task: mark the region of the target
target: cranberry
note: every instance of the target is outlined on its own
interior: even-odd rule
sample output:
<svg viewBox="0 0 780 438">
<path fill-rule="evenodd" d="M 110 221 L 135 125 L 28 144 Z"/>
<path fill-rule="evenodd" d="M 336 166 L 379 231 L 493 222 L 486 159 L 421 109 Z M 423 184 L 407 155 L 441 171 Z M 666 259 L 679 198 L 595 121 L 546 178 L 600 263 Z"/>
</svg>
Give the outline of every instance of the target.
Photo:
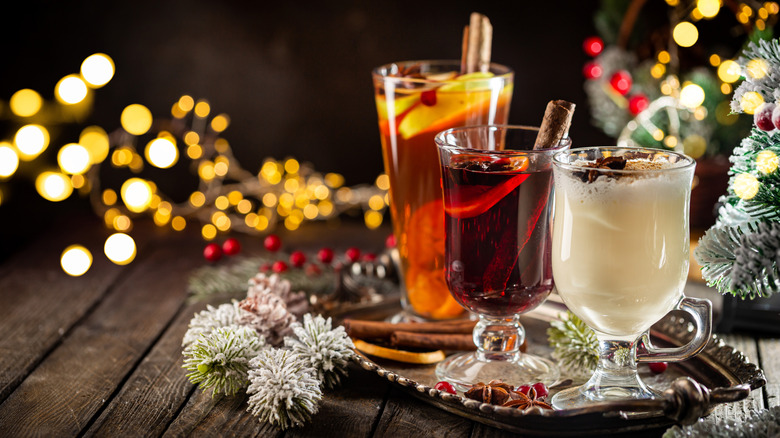
<svg viewBox="0 0 780 438">
<path fill-rule="evenodd" d="M 323 248 L 319 250 L 318 255 L 318 259 L 323 263 L 331 263 L 333 259 L 334 255 L 333 250 L 329 248 Z"/>
<path fill-rule="evenodd" d="M 632 86 L 632 80 L 631 76 L 626 70 L 621 70 L 614 73 L 610 79 L 610 84 L 614 90 L 623 95 L 626 95 L 630 90 Z"/>
<path fill-rule="evenodd" d="M 375 261 L 377 257 L 375 254 L 371 253 L 365 253 L 362 258 L 364 261 L 371 262 Z"/>
<path fill-rule="evenodd" d="M 288 266 L 285 262 L 281 261 L 275 261 L 272 266 L 272 270 L 277 273 L 281 273 L 284 272 L 288 270 Z"/>
<path fill-rule="evenodd" d="M 774 110 L 773 110 L 771 119 L 773 124 L 775 128 L 780 129 L 780 106 L 776 106 Z"/>
<path fill-rule="evenodd" d="M 205 259 L 210 262 L 215 262 L 219 260 L 222 256 L 222 250 L 220 246 L 215 243 L 210 243 L 204 248 L 203 253 Z"/>
<path fill-rule="evenodd" d="M 515 390 L 516 392 L 520 392 L 527 395 L 528 395 L 529 391 L 530 393 L 531 385 L 522 385 L 516 388 Z"/>
<path fill-rule="evenodd" d="M 224 243 L 223 241 L 222 249 L 225 254 L 229 256 L 236 255 L 241 251 L 241 247 L 240 243 L 237 239 L 233 238 L 228 238 Z"/>
<path fill-rule="evenodd" d="M 592 61 L 586 63 L 583 68 L 583 74 L 586 79 L 594 79 L 599 78 L 603 74 L 603 70 L 601 66 L 597 63 Z"/>
<path fill-rule="evenodd" d="M 764 131 L 773 131 L 776 127 L 773 123 L 773 112 L 775 109 L 776 105 L 772 103 L 764 103 L 754 114 L 754 122 L 758 128 Z"/>
<path fill-rule="evenodd" d="M 360 257 L 361 253 L 360 249 L 354 247 L 348 248 L 345 253 L 345 255 L 348 260 L 349 261 L 353 263 L 358 261 Z"/>
<path fill-rule="evenodd" d="M 602 51 L 604 47 L 603 41 L 600 37 L 596 36 L 592 36 L 585 39 L 583 43 L 583 49 L 587 55 L 593 57 L 599 55 Z"/>
<path fill-rule="evenodd" d="M 549 393 L 549 391 L 545 384 L 541 382 L 536 382 L 538 383 L 535 383 L 531 386 L 536 392 L 537 397 L 546 397 Z"/>
<path fill-rule="evenodd" d="M 264 247 L 269 251 L 274 252 L 278 251 L 281 247 L 281 239 L 276 235 L 272 234 L 267 236 L 264 240 Z"/>
<path fill-rule="evenodd" d="M 433 106 L 437 103 L 436 89 L 432 89 L 422 92 L 420 96 L 422 104 L 426 106 Z"/>
<path fill-rule="evenodd" d="M 662 373 L 666 370 L 668 366 L 667 363 L 663 362 L 650 362 L 652 363 L 648 363 L 648 365 L 650 369 L 654 374 L 658 374 Z"/>
<path fill-rule="evenodd" d="M 433 387 L 439 391 L 443 391 L 452 394 L 456 394 L 456 391 L 452 385 L 448 382 L 444 381 L 440 381 Z"/>
<path fill-rule="evenodd" d="M 306 260 L 306 257 L 304 253 L 300 251 L 294 251 L 290 256 L 289 260 L 292 265 L 296 267 L 301 267 L 305 264 Z"/>
<path fill-rule="evenodd" d="M 386 239 L 385 244 L 386 248 L 395 248 L 396 246 L 396 240 L 394 235 L 392 234 L 390 234 Z"/>
<path fill-rule="evenodd" d="M 632 115 L 637 115 L 648 107 L 649 101 L 647 97 L 643 94 L 636 94 L 629 99 L 629 110 Z"/>
</svg>

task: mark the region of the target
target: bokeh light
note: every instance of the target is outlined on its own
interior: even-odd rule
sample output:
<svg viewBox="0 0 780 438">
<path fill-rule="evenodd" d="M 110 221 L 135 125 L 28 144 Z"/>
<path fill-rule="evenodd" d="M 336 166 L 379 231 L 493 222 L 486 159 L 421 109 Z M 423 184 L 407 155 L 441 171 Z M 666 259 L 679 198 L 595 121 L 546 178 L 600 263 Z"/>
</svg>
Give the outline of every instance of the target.
<svg viewBox="0 0 780 438">
<path fill-rule="evenodd" d="M 76 104 L 82 101 L 86 98 L 88 91 L 88 87 L 82 78 L 76 75 L 68 75 L 60 80 L 55 87 L 55 96 L 62 103 L 71 105 Z"/>
<path fill-rule="evenodd" d="M 199 100 L 201 101 L 198 101 L 194 108 L 194 112 L 197 117 L 203 118 L 207 117 L 210 112 L 210 106 L 208 102 L 204 100 Z"/>
<path fill-rule="evenodd" d="M 49 143 L 49 132 L 42 126 L 34 124 L 22 126 L 14 136 L 14 143 L 20 154 L 20 159 L 27 161 L 32 160 L 45 150 Z"/>
<path fill-rule="evenodd" d="M 229 125 L 230 121 L 229 117 L 225 114 L 221 114 L 216 116 L 212 119 L 211 124 L 212 129 L 216 132 L 221 132 L 225 130 Z"/>
<path fill-rule="evenodd" d="M 693 109 L 701 105 L 704 101 L 706 96 L 704 91 L 702 87 L 693 83 L 689 83 L 684 85 L 680 93 L 680 103 L 689 108 Z"/>
<path fill-rule="evenodd" d="M 720 8 L 720 0 L 698 0 L 696 6 L 698 10 L 704 18 L 711 18 L 715 17 L 718 13 Z"/>
<path fill-rule="evenodd" d="M 82 63 L 80 71 L 82 76 L 87 83 L 94 88 L 98 88 L 103 86 L 109 82 L 113 77 L 115 70 L 115 66 L 113 61 L 108 55 L 101 53 L 96 53 L 86 58 Z"/>
<path fill-rule="evenodd" d="M 90 165 L 90 156 L 86 148 L 76 143 L 71 143 L 62 147 L 58 152 L 57 159 L 59 165 L 63 172 L 70 174 L 81 174 L 87 171 Z"/>
<path fill-rule="evenodd" d="M 12 95 L 9 104 L 13 113 L 21 117 L 29 117 L 35 115 L 41 109 L 43 102 L 39 93 L 31 89 L 21 89 Z"/>
<path fill-rule="evenodd" d="M 121 197 L 124 203 L 130 211 L 138 213 L 146 210 L 151 204 L 153 194 L 151 186 L 147 181 L 139 178 L 130 178 L 122 184 L 120 192 Z"/>
<path fill-rule="evenodd" d="M 754 114 L 755 110 L 761 106 L 765 102 L 764 99 L 760 93 L 754 91 L 750 91 L 743 94 L 740 100 L 740 105 L 743 111 L 748 114 Z"/>
<path fill-rule="evenodd" d="M 35 182 L 37 192 L 45 199 L 54 202 L 61 201 L 69 197 L 73 190 L 70 178 L 63 174 L 58 172 L 46 171 L 38 175 Z"/>
<path fill-rule="evenodd" d="M 61 256 L 60 263 L 63 271 L 70 275 L 75 277 L 80 276 L 87 272 L 91 266 L 93 260 L 91 252 L 81 245 L 71 245 L 64 250 Z"/>
<path fill-rule="evenodd" d="M 90 126 L 81 131 L 79 138 L 79 144 L 83 146 L 88 152 L 90 159 L 90 163 L 95 164 L 103 162 L 108 157 L 110 143 L 108 136 L 104 129 L 99 126 Z"/>
<path fill-rule="evenodd" d="M 115 233 L 107 238 L 104 245 L 104 252 L 108 259 L 118 265 L 126 265 L 133 261 L 136 255 L 136 245 L 132 237 L 124 233 Z"/>
<path fill-rule="evenodd" d="M 695 25 L 684 20 L 676 25 L 673 31 L 673 39 L 680 47 L 690 47 L 694 45 L 698 39 L 698 31 Z"/>
<path fill-rule="evenodd" d="M 166 136 L 154 139 L 147 144 L 145 151 L 145 156 L 148 162 L 154 166 L 160 168 L 169 168 L 177 162 L 179 154 L 174 139 Z"/>
<path fill-rule="evenodd" d="M 718 77 L 724 82 L 729 83 L 733 83 L 740 79 L 741 75 L 741 71 L 740 67 L 738 63 L 732 60 L 725 60 L 720 63 L 717 71 Z"/>
<path fill-rule="evenodd" d="M 17 170 L 19 163 L 19 158 L 15 149 L 11 145 L 10 143 L 4 142 L 0 142 L 0 178 L 7 178 L 13 175 Z"/>
<path fill-rule="evenodd" d="M 152 113 L 144 106 L 140 104 L 131 104 L 122 111 L 120 119 L 122 127 L 129 133 L 136 136 L 144 134 L 151 128 L 152 122 Z"/>
</svg>

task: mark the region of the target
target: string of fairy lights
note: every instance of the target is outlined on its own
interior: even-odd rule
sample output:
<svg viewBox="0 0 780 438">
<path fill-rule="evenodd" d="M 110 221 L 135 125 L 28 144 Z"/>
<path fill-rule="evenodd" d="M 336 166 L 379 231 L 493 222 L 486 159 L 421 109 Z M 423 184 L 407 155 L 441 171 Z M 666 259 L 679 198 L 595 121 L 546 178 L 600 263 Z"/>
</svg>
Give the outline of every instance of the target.
<svg viewBox="0 0 780 438">
<path fill-rule="evenodd" d="M 120 116 L 121 127 L 110 133 L 98 125 L 88 126 L 81 130 L 78 141 L 58 146 L 57 168 L 38 171 L 34 179 L 37 192 L 47 201 L 60 202 L 72 196 L 74 191 L 88 197 L 94 211 L 103 218 L 106 226 L 113 233 L 105 240 L 103 251 L 108 259 L 121 266 L 132 262 L 136 255 L 136 243 L 130 235 L 135 221 L 149 215 L 158 227 L 181 231 L 190 226 L 198 226 L 203 239 L 208 241 L 231 232 L 258 234 L 268 233 L 280 224 L 288 230 L 297 230 L 305 221 L 326 220 L 351 210 L 362 209 L 364 224 L 373 230 L 382 224 L 389 201 L 387 193 L 389 181 L 386 175 L 379 175 L 373 184 L 347 187 L 343 176 L 337 173 L 320 173 L 310 164 L 291 158 L 280 160 L 266 157 L 257 174 L 242 168 L 222 134 L 231 123 L 228 114 L 214 114 L 208 101 L 183 94 L 171 107 L 170 118 L 155 119 L 149 109 L 139 103 L 126 106 Z M 24 89 L 13 93 L 8 106 L 21 125 L 15 132 L 11 141 L 0 141 L 0 182 L 13 178 L 24 163 L 35 161 L 50 145 L 51 139 L 46 125 L 83 119 L 90 109 L 93 91 L 109 83 L 115 72 L 114 61 L 107 55 L 98 53 L 84 59 L 79 73 L 63 77 L 55 87 L 56 102 L 46 102 L 36 90 Z M 183 202 L 175 202 L 162 191 L 156 182 L 139 176 L 146 165 L 161 169 L 170 169 L 182 160 L 189 160 L 189 167 L 198 178 L 197 186 Z M 87 273 L 93 261 L 91 251 L 80 244 L 74 244 L 63 250 L 60 264 L 68 275 L 77 276 Z M 124 180 L 119 187 L 102 187 L 101 166 L 106 164 L 118 172 L 128 170 L 132 176 Z M 3 201 L 3 191 L 0 185 L 0 205 Z"/>
<path fill-rule="evenodd" d="M 775 2 L 739 1 L 729 2 L 727 9 L 722 0 L 664 0 L 672 8 L 669 14 L 671 32 L 668 47 L 656 47 L 655 58 L 638 66 L 633 54 L 616 47 L 606 47 L 602 39 L 596 36 L 586 39 L 583 44 L 584 52 L 593 58 L 584 65 L 583 74 L 587 80 L 585 86 L 594 109 L 594 119 L 607 133 L 616 137 L 618 145 L 629 146 L 663 147 L 683 152 L 695 158 L 701 157 L 712 144 L 715 126 L 729 126 L 736 122 L 738 116 L 732 113 L 727 96 L 732 93 L 735 83 L 746 75 L 757 79 L 769 72 L 764 60 L 751 60 L 744 72 L 736 61 L 723 53 L 711 53 L 708 58 L 709 66 L 718 82 L 719 96 L 713 95 L 713 90 L 705 91 L 708 74 L 701 74 L 691 79 L 681 80 L 679 56 L 680 48 L 688 48 L 699 42 L 699 25 L 704 21 L 713 19 L 724 9 L 732 11 L 739 26 L 759 31 L 769 28 L 777 21 L 780 6 Z M 742 96 L 739 103 L 743 112 L 751 114 L 764 103 L 760 93 L 751 92 Z M 641 6 L 644 2 L 634 2 Z"/>
</svg>

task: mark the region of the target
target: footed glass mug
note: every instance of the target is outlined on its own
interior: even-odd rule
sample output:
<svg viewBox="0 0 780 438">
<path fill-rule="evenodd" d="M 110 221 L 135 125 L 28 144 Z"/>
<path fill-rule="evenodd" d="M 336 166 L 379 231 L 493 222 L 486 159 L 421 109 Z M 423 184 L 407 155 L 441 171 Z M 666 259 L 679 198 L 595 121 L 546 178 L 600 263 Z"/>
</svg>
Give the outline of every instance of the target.
<svg viewBox="0 0 780 438">
<path fill-rule="evenodd" d="M 450 129 L 437 135 L 436 140 L 439 149 L 444 198 L 445 268 L 447 286 L 458 304 L 480 316 L 472 335 L 478 351 L 450 356 L 436 367 L 437 377 L 465 390 L 475 383 L 499 379 L 510 382 L 542 382 L 550 386 L 560 375 L 558 367 L 549 360 L 519 351 L 526 335 L 518 316 L 535 308 L 544 302 L 553 288 L 551 259 L 550 208 L 552 204 L 552 155 L 569 147 L 570 139 L 566 138 L 560 144 L 548 149 L 532 150 L 538 132 L 536 128 L 491 125 Z"/>
<path fill-rule="evenodd" d="M 689 265 L 689 204 L 695 161 L 682 154 L 652 149 L 607 147 L 578 148 L 556 154 L 553 161 L 556 200 L 554 210 L 552 264 L 557 291 L 569 309 L 595 331 L 599 342 L 599 362 L 593 376 L 582 386 L 563 391 L 552 397 L 553 406 L 558 409 L 580 407 L 595 402 L 654 397 L 654 392 L 637 376 L 637 362 L 675 362 L 691 358 L 703 349 L 711 335 L 711 306 L 710 301 L 684 297 L 683 292 Z M 696 325 L 696 332 L 690 343 L 679 348 L 655 349 L 644 335 L 652 325 L 674 309 L 686 311 Z"/>
<path fill-rule="evenodd" d="M 506 123 L 513 90 L 513 73 L 510 68 L 491 63 L 489 71 L 460 75 L 460 61 L 405 61 L 381 66 L 372 71 L 385 170 L 390 182 L 389 194 L 394 233 L 399 255 L 403 312 L 393 319 L 449 319 L 464 316 L 464 310 L 450 295 L 444 280 L 444 244 L 443 213 L 438 154 L 433 138 L 437 133 L 452 127 L 497 123 Z"/>
</svg>

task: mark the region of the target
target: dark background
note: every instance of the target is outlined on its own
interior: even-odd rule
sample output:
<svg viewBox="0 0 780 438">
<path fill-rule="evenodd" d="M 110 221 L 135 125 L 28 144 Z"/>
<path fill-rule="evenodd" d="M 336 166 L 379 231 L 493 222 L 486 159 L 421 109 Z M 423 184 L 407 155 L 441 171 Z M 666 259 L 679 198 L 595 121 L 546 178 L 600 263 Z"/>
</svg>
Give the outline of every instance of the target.
<svg viewBox="0 0 780 438">
<path fill-rule="evenodd" d="M 122 108 L 135 102 L 147 106 L 156 117 L 168 117 L 172 105 L 183 93 L 210 101 L 213 113 L 228 113 L 232 123 L 224 134 L 245 169 L 256 173 L 265 157 L 283 158 L 289 156 L 312 163 L 318 171 L 343 173 L 347 185 L 370 183 L 383 170 L 370 72 L 372 68 L 392 61 L 460 57 L 462 29 L 473 10 L 487 14 L 494 26 L 493 61 L 512 67 L 516 72 L 510 124 L 539 124 L 547 101 L 563 98 L 578 104 L 571 132 L 575 145 L 607 144 L 613 141 L 592 125 L 583 85 L 582 66 L 588 58 L 582 51 L 582 40 L 596 33 L 592 18 L 600 3 L 593 1 L 533 1 L 461 3 L 419 1 L 329 2 L 139 1 L 67 2 L 19 2 L 4 16 L 0 76 L 0 100 L 6 101 L 20 88 L 34 88 L 46 99 L 52 99 L 54 86 L 62 76 L 78 72 L 84 58 L 99 51 L 110 55 L 117 66 L 113 80 L 96 92 L 93 111 L 81 124 L 56 128 L 48 151 L 40 160 L 53 160 L 60 145 L 78 140 L 78 131 L 90 124 L 98 124 L 110 132 L 118 128 Z M 35 164 L 23 164 L 15 176 L 5 183 L 0 214 L 0 258 L 44 226 L 57 226 L 58 217 L 90 206 L 76 195 L 56 205 L 38 197 L 32 183 Z M 165 184 L 195 183 L 194 177 L 180 178 L 172 170 L 156 179 L 166 193 Z M 18 126 L 5 120 L 0 138 L 9 138 Z M 174 187 L 173 192 L 189 193 L 192 188 Z"/>
</svg>

